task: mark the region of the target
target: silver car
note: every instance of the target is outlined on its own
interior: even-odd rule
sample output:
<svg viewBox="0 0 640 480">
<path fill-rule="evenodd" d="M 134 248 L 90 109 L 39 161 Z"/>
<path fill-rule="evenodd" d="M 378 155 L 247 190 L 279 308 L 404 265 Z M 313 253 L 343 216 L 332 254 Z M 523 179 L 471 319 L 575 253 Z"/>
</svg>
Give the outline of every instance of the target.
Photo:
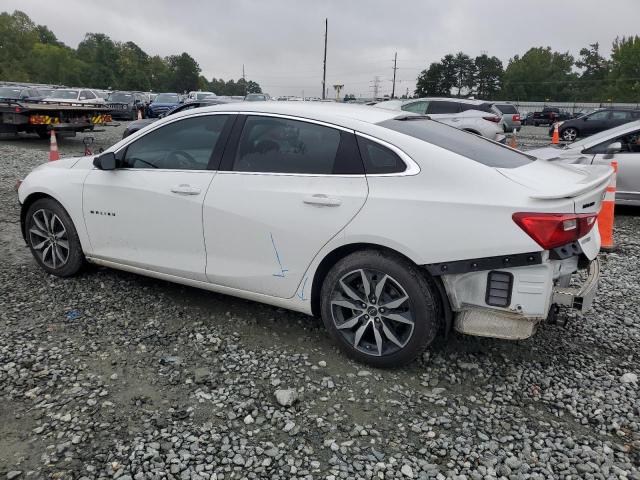
<svg viewBox="0 0 640 480">
<path fill-rule="evenodd" d="M 593 135 L 559 149 L 551 147 L 526 151 L 526 153 L 549 161 L 582 164 L 610 164 L 613 159 L 618 162 L 616 204 L 640 206 L 640 119 Z"/>
<path fill-rule="evenodd" d="M 513 132 L 513 130 L 520 131 L 521 127 L 521 115 L 515 106 L 509 103 L 503 102 L 499 102 L 492 104 L 491 108 L 493 112 L 497 114 L 501 117 L 500 126 L 503 128 L 504 132 Z"/>
</svg>

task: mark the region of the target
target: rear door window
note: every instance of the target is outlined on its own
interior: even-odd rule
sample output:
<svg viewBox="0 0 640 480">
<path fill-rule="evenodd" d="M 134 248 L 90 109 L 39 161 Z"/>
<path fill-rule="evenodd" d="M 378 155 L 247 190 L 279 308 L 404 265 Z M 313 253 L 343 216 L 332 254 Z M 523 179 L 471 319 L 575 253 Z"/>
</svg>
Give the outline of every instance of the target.
<svg viewBox="0 0 640 480">
<path fill-rule="evenodd" d="M 501 113 L 506 114 L 516 114 L 519 112 L 518 111 L 513 105 L 509 104 L 496 104 L 495 106 Z"/>
<path fill-rule="evenodd" d="M 460 104 L 454 101 L 430 101 L 427 110 L 427 114 L 449 114 L 458 113 L 461 111 Z"/>
<path fill-rule="evenodd" d="M 278 117 L 256 116 L 249 116 L 246 120 L 239 140 L 233 164 L 233 171 L 265 173 L 312 174 L 318 175 L 341 174 L 363 174 L 364 170 L 353 134 L 326 126 L 308 122 Z"/>
<path fill-rule="evenodd" d="M 631 113 L 627 111 L 612 111 L 612 115 L 611 116 L 612 120 L 630 120 L 631 118 Z"/>
</svg>

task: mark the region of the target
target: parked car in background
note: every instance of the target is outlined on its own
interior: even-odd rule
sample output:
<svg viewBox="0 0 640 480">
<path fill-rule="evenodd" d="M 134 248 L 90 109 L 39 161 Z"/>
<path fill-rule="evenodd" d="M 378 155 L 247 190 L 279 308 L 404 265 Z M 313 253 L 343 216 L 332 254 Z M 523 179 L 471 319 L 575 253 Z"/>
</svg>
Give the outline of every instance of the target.
<svg viewBox="0 0 640 480">
<path fill-rule="evenodd" d="M 521 126 L 530 125 L 532 125 L 533 116 L 533 112 L 528 112 L 524 111 L 520 113 L 521 119 Z"/>
<path fill-rule="evenodd" d="M 521 128 L 521 117 L 519 111 L 515 106 L 509 103 L 499 102 L 491 104 L 492 111 L 501 117 L 500 126 L 503 128 L 504 132 L 513 132 L 513 130 L 519 131 Z"/>
<path fill-rule="evenodd" d="M 598 164 L 609 165 L 613 158 L 618 164 L 618 168 L 615 200 L 617 204 L 623 204 L 640 206 L 640 120 L 635 120 L 595 134 L 560 148 L 550 147 L 528 151 L 525 153 L 553 162 L 585 165 Z"/>
<path fill-rule="evenodd" d="M 184 111 L 205 106 L 209 106 L 235 102 L 239 101 L 228 98 L 216 97 L 206 97 L 201 100 L 186 102 L 165 113 L 160 114 L 159 118 L 163 118 Z M 125 138 L 157 120 L 156 118 L 143 118 L 145 119 L 136 120 L 129 123 L 125 128 L 122 138 Z"/>
<path fill-rule="evenodd" d="M 576 118 L 559 122 L 558 125 L 560 138 L 566 141 L 573 141 L 580 137 L 584 137 L 636 120 L 640 119 L 640 110 L 608 108 L 595 111 L 592 113 Z M 549 131 L 549 135 L 553 135 L 553 124 Z"/>
<path fill-rule="evenodd" d="M 571 118 L 571 114 L 567 111 L 561 110 L 556 107 L 545 107 L 540 111 L 534 112 L 531 120 L 531 124 L 535 126 L 546 125 L 550 125 L 554 123 L 559 121 L 564 120 Z"/>
<path fill-rule="evenodd" d="M 55 89 L 50 96 L 44 98 L 44 101 L 54 102 L 69 103 L 105 104 L 105 100 L 94 91 L 90 89 Z"/>
<path fill-rule="evenodd" d="M 149 105 L 147 111 L 148 118 L 158 118 L 162 114 L 172 110 L 183 102 L 179 94 L 177 93 L 159 93 Z"/>
<path fill-rule="evenodd" d="M 422 115 L 427 115 L 431 118 L 471 133 L 477 134 L 498 142 L 505 142 L 506 138 L 502 129 L 499 125 L 501 118 L 491 110 L 491 103 L 473 100 L 442 98 L 421 98 L 410 100 L 392 100 L 376 103 L 375 107 L 389 110 L 410 112 Z"/>
<path fill-rule="evenodd" d="M 207 97 L 214 97 L 218 96 L 213 92 L 205 91 L 191 91 L 187 96 L 186 101 L 202 100 L 203 99 Z"/>
<path fill-rule="evenodd" d="M 248 94 L 244 97 L 244 101 L 267 101 L 271 99 L 271 98 L 268 94 L 264 93 L 250 93 L 252 94 Z"/>
<path fill-rule="evenodd" d="M 67 158 L 39 166 L 18 186 L 21 229 L 36 262 L 46 273 L 66 278 L 77 273 L 85 261 L 320 316 L 332 337 L 348 356 L 379 368 L 405 364 L 420 356 L 439 334 L 448 334 L 452 328 L 462 333 L 510 339 L 531 337 L 556 302 L 581 311 L 590 307 L 598 285 L 600 236 L 592 230 L 613 169 L 606 166 L 557 166 L 427 118 L 364 106 L 310 102 L 244 102 L 197 109 L 167 116 L 94 157 Z M 574 272 L 589 270 L 581 288 L 567 288 Z"/>
<path fill-rule="evenodd" d="M 144 115 L 147 105 L 147 99 L 143 94 L 136 92 L 118 92 L 111 92 L 106 100 L 106 104 L 113 118 L 129 120 L 134 120 L 138 118 L 138 112 Z"/>
<path fill-rule="evenodd" d="M 0 98 L 5 99 L 11 99 L 27 101 L 34 100 L 40 100 L 44 98 L 42 93 L 37 89 L 33 87 L 9 86 L 0 86 Z"/>
</svg>

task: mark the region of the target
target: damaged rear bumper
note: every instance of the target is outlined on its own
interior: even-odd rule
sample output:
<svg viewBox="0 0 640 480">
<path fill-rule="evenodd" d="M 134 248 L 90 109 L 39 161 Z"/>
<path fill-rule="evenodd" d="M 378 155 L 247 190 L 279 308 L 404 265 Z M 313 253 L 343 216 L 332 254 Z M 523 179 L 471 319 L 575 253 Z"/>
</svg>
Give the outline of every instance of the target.
<svg viewBox="0 0 640 480">
<path fill-rule="evenodd" d="M 552 303 L 557 305 L 570 307 L 581 312 L 590 308 L 597 292 L 600 275 L 600 264 L 597 258 L 589 263 L 589 271 L 587 279 L 582 286 L 575 288 L 566 288 L 556 287 L 553 291 Z"/>
</svg>

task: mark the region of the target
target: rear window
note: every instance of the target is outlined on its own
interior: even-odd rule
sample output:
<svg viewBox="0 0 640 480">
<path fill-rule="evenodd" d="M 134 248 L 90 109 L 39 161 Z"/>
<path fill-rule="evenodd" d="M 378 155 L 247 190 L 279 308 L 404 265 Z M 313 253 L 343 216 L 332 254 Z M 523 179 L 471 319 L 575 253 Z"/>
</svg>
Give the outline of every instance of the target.
<svg viewBox="0 0 640 480">
<path fill-rule="evenodd" d="M 427 110 L 427 114 L 444 114 L 459 113 L 461 110 L 459 102 L 449 101 L 430 101 Z"/>
<path fill-rule="evenodd" d="M 402 120 L 392 119 L 377 123 L 381 126 L 413 137 L 443 148 L 468 158 L 489 167 L 500 168 L 516 168 L 529 164 L 537 159 L 496 143 L 478 135 L 466 132 L 433 120 L 421 119 Z"/>
<path fill-rule="evenodd" d="M 495 106 L 501 113 L 506 114 L 516 114 L 519 112 L 518 111 L 513 105 L 509 104 L 496 104 Z"/>
</svg>

